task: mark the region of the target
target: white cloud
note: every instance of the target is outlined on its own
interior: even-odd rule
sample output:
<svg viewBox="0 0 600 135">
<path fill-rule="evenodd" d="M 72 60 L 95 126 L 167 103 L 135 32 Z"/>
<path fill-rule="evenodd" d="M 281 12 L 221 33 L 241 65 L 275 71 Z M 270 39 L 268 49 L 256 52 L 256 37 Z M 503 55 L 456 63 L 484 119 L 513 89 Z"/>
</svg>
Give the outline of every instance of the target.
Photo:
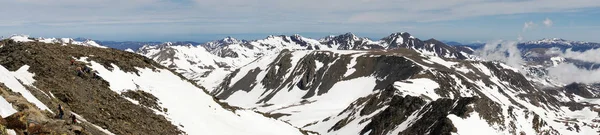
<svg viewBox="0 0 600 135">
<path fill-rule="evenodd" d="M 550 76 L 552 76 L 561 82 L 566 83 L 566 84 L 575 82 L 582 83 L 596 83 L 600 82 L 600 70 L 590 70 L 579 68 L 574 65 L 570 63 L 564 63 L 554 67 L 550 68 L 548 71 Z M 552 48 L 545 53 L 548 54 L 562 57 L 567 58 L 579 60 L 587 62 L 600 63 L 600 49 L 593 49 L 582 52 L 573 51 L 570 49 L 565 50 L 564 52 L 558 48 Z"/>
<path fill-rule="evenodd" d="M 527 21 L 529 22 L 525 22 L 523 28 L 522 27 L 522 32 L 526 32 L 534 29 L 539 25 L 537 24 L 532 21 Z M 542 24 L 547 27 L 551 27 L 553 25 L 553 21 L 548 18 L 546 18 L 543 22 L 542 20 Z M 524 38 L 519 35 L 519 41 L 523 39 Z"/>
<path fill-rule="evenodd" d="M 518 48 L 517 47 L 517 42 L 505 41 L 493 41 L 495 42 L 490 42 L 485 45 L 482 49 L 478 50 L 476 50 L 475 54 L 485 59 L 485 60 L 496 61 L 500 61 L 505 63 L 510 66 L 515 67 L 519 69 L 524 62 L 522 59 L 521 54 Z"/>
<path fill-rule="evenodd" d="M 567 84 L 575 82 L 580 83 L 596 83 L 600 82 L 600 70 L 588 70 L 579 68 L 572 64 L 567 64 L 563 63 L 555 67 L 549 68 L 549 75 L 552 76 L 559 81 L 563 83 Z"/>
<path fill-rule="evenodd" d="M 525 22 L 523 28 L 522 32 L 523 31 L 524 32 L 532 29 L 536 27 L 537 26 L 534 22 L 530 21 L 529 22 Z"/>
<path fill-rule="evenodd" d="M 553 25 L 553 21 L 548 18 L 546 18 L 543 22 L 543 24 L 547 27 L 551 27 Z"/>
<path fill-rule="evenodd" d="M 476 51 L 475 53 L 486 60 L 503 62 L 512 67 L 519 69 L 523 65 L 525 60 L 521 57 L 521 53 L 516 46 L 516 42 L 510 42 L 496 41 L 488 43 L 481 49 Z M 560 82 L 567 84 L 576 82 L 579 83 L 596 83 L 600 82 L 600 69 L 592 70 L 583 69 L 578 67 L 571 63 L 562 63 L 556 66 L 548 68 L 548 75 Z M 600 63 L 600 49 L 591 50 L 584 52 L 578 52 L 567 50 L 563 53 L 559 48 L 554 48 L 546 52 L 546 54 L 550 54 L 568 58 L 576 59 L 589 62 L 593 62 Z"/>
</svg>

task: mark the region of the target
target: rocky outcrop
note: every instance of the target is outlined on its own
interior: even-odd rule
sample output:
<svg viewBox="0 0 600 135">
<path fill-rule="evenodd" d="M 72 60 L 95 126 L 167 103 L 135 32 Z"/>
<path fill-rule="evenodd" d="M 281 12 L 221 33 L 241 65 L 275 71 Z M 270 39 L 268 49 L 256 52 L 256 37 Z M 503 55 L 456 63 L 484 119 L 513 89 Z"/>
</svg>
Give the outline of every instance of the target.
<svg viewBox="0 0 600 135">
<path fill-rule="evenodd" d="M 109 89 L 108 83 L 101 79 L 95 79 L 88 75 L 81 77 L 77 76 L 75 70 L 76 66 L 85 66 L 77 63 L 73 66 L 69 65 L 71 59 L 76 58 L 86 57 L 102 64 L 107 68 L 111 68 L 113 64 L 119 66 L 123 70 L 127 72 L 137 72 L 136 67 L 144 67 L 148 68 L 163 67 L 149 59 L 136 54 L 112 49 L 103 49 L 81 46 L 66 46 L 33 42 L 7 44 L 0 49 L 0 64 L 10 70 L 16 70 L 25 64 L 32 67 L 28 71 L 35 74 L 35 81 L 34 86 L 47 93 L 53 93 L 58 100 L 52 100 L 48 99 L 41 101 L 47 104 L 61 104 L 66 110 L 70 110 L 84 117 L 90 122 L 108 130 L 116 134 L 178 134 L 182 133 L 178 128 L 164 117 L 145 107 L 136 105 L 125 99 L 120 95 Z"/>
<path fill-rule="evenodd" d="M 599 94 L 597 94 L 591 93 L 593 92 L 589 90 L 587 85 L 585 84 L 576 83 L 572 83 L 572 84 L 567 85 L 564 87 L 564 91 L 569 94 L 573 94 L 586 98 L 597 98 Z"/>
</svg>

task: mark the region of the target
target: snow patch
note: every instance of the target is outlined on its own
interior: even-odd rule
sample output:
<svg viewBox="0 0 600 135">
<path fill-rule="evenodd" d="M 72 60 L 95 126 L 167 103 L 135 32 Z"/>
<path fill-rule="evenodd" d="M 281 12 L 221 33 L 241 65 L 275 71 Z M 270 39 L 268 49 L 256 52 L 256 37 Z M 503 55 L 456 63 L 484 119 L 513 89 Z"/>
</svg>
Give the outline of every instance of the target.
<svg viewBox="0 0 600 135">
<path fill-rule="evenodd" d="M 315 64 L 316 66 L 315 70 L 318 70 L 324 66 L 324 63 L 317 60 L 315 60 Z"/>
<path fill-rule="evenodd" d="M 126 90 L 137 89 L 147 92 L 155 96 L 162 102 L 161 106 L 168 109 L 168 113 L 165 117 L 169 118 L 173 123 L 183 125 L 182 130 L 189 134 L 222 134 L 226 135 L 233 134 L 271 134 L 275 135 L 286 134 L 299 134 L 298 129 L 278 120 L 266 118 L 259 114 L 242 110 L 238 110 L 234 113 L 223 108 L 213 100 L 213 98 L 205 93 L 200 89 L 188 82 L 175 75 L 168 70 L 164 69 L 157 69 L 157 70 L 137 68 L 139 71 L 139 76 L 133 73 L 128 73 L 121 71 L 119 67 L 113 64 L 114 70 L 110 71 L 98 63 L 91 61 L 91 67 L 99 72 L 100 76 L 109 82 L 111 90 L 115 91 L 119 93 Z M 160 80 L 155 78 L 161 78 Z"/>
<path fill-rule="evenodd" d="M 555 67 L 564 62 L 565 60 L 565 58 L 559 57 L 551 57 L 551 62 L 554 64 L 551 66 Z"/>
<path fill-rule="evenodd" d="M 430 79 L 426 78 L 419 78 L 417 79 L 410 79 L 403 81 L 398 81 L 394 83 L 394 87 L 400 91 L 404 95 L 409 95 L 418 97 L 423 96 L 425 96 L 430 98 L 434 101 L 442 97 L 435 93 L 435 89 L 439 88 L 439 84 L 436 82 Z"/>
<path fill-rule="evenodd" d="M 34 85 L 32 84 L 36 81 L 32 78 L 36 75 L 32 73 L 27 70 L 31 67 L 27 65 L 24 65 L 16 71 L 14 72 L 12 72 L 15 78 L 19 79 L 23 84 L 28 85 Z"/>
<path fill-rule="evenodd" d="M 0 66 L 0 82 L 7 86 L 10 89 L 15 92 L 22 94 L 22 96 L 30 102 L 37 106 L 39 109 L 51 111 L 47 106 L 40 101 L 32 94 L 18 81 L 16 76 L 14 75 L 15 73 L 9 71 L 9 70 L 2 66 Z M 31 74 L 29 73 L 22 73 L 24 74 L 19 74 L 19 76 L 25 78 L 26 82 L 27 81 L 33 82 L 32 76 L 31 78 L 27 78 L 27 76 Z M 28 69 L 28 66 L 24 68 L 23 67 L 19 69 Z M 20 73 L 24 72 L 25 71 L 21 71 Z M 30 80 L 27 79 L 32 79 Z"/>
<path fill-rule="evenodd" d="M 29 36 L 27 35 L 13 35 L 8 39 L 11 39 L 16 42 L 31 42 L 34 40 L 29 39 Z"/>
<path fill-rule="evenodd" d="M 478 112 L 474 112 L 469 115 L 471 116 L 463 119 L 453 114 L 448 115 L 447 118 L 449 118 L 457 129 L 457 134 L 460 135 L 487 135 L 500 134 L 486 122 L 486 120 L 480 118 Z"/>
<path fill-rule="evenodd" d="M 373 89 L 376 85 L 373 77 L 363 77 L 359 78 L 338 82 L 329 90 L 327 94 L 312 97 L 305 100 L 312 101 L 316 101 L 312 103 L 275 111 L 278 113 L 282 113 L 293 114 L 288 117 L 282 117 L 283 120 L 289 121 L 292 125 L 299 126 L 303 126 L 309 123 L 320 120 L 329 116 L 335 115 L 345 109 L 346 107 L 359 98 L 370 94 L 374 92 Z M 280 103 L 277 101 L 272 100 L 268 102 L 276 103 Z M 285 98 L 279 98 L 279 100 L 285 100 Z"/>
<path fill-rule="evenodd" d="M 15 131 L 11 129 L 8 129 L 6 130 L 8 135 L 18 135 Z"/>
<path fill-rule="evenodd" d="M 17 112 L 12 106 L 11 104 L 7 102 L 4 98 L 0 96 L 0 117 L 5 118 Z"/>
<path fill-rule="evenodd" d="M 356 71 L 357 70 L 353 67 L 357 64 L 357 58 L 360 56 L 354 56 L 354 54 L 350 62 L 347 66 L 347 70 L 345 74 L 344 73 L 344 77 L 346 77 L 350 75 Z"/>
<path fill-rule="evenodd" d="M 434 56 L 430 56 L 428 60 L 438 64 L 442 65 L 448 68 L 450 68 L 455 65 L 459 63 L 455 62 L 447 61 L 439 57 Z M 427 60 L 423 60 L 426 61 L 427 61 Z"/>
</svg>

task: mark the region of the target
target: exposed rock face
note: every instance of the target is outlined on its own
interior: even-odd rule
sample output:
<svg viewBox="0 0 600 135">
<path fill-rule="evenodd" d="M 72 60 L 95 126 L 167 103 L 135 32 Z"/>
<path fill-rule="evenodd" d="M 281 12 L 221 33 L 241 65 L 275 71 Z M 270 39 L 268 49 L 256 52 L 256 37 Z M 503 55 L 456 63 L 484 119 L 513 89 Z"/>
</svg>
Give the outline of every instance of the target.
<svg viewBox="0 0 600 135">
<path fill-rule="evenodd" d="M 233 83 L 228 80 L 212 93 L 220 98 L 225 99 L 242 88 L 244 88 L 248 91 L 254 88 L 257 84 L 251 80 L 259 80 L 263 84 L 267 91 L 272 90 L 272 92 L 264 93 L 266 96 L 259 102 L 267 102 L 273 96 L 282 90 L 291 90 L 296 87 L 307 92 L 303 97 L 304 99 L 324 94 L 336 83 L 342 81 L 361 77 L 372 76 L 386 79 L 377 80 L 377 86 L 372 90 L 377 90 L 384 89 L 387 85 L 396 81 L 406 79 L 422 70 L 409 60 L 403 57 L 390 56 L 374 57 L 360 57 L 355 59 L 357 64 L 351 68 L 356 68 L 356 72 L 345 76 L 347 67 L 352 58 L 350 55 L 337 55 L 332 52 L 318 52 L 312 53 L 300 59 L 297 64 L 291 62 L 290 58 L 293 55 L 287 51 L 284 51 L 270 64 L 268 69 L 264 78 L 259 78 L 263 76 L 257 76 L 261 70 L 260 68 L 253 69 L 238 81 Z M 229 85 L 236 86 L 244 86 L 246 87 L 234 87 L 228 88 Z M 317 67 L 317 63 L 323 63 L 322 67 Z M 236 71 L 232 76 L 238 75 L 239 71 Z"/>
<path fill-rule="evenodd" d="M 569 94 L 573 94 L 586 98 L 596 98 L 598 97 L 598 93 L 593 93 L 588 89 L 587 85 L 583 84 L 576 83 L 572 83 L 564 87 L 565 91 Z"/>
<path fill-rule="evenodd" d="M 417 115 L 422 116 L 422 119 L 417 120 L 412 126 L 399 133 L 408 135 L 413 134 L 450 134 L 457 131 L 456 130 L 450 119 L 446 118 L 448 114 L 453 114 L 464 118 L 468 112 L 466 112 L 470 109 L 468 105 L 474 102 L 478 98 L 461 98 L 456 100 L 448 99 L 443 99 L 437 100 L 428 104 L 420 98 L 408 96 L 404 97 L 394 96 L 389 104 L 389 108 L 374 116 L 370 124 L 369 122 L 361 132 L 363 134 L 370 131 L 369 135 L 388 134 L 396 128 L 396 126 L 408 120 L 407 118 L 412 115 Z M 422 108 L 431 108 L 428 110 L 419 110 Z"/>
</svg>

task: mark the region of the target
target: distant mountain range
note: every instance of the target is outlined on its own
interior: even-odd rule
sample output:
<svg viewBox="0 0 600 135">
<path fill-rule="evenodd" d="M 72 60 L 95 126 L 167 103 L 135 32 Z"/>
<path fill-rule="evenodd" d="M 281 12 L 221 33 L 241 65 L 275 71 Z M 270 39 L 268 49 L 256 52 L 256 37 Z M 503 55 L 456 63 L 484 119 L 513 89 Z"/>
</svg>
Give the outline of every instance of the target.
<svg viewBox="0 0 600 135">
<path fill-rule="evenodd" d="M 574 51 L 584 51 L 586 50 L 600 48 L 600 43 L 589 42 L 579 41 L 573 41 L 557 38 L 548 38 L 546 39 L 540 39 L 542 40 L 524 42 L 519 44 L 519 48 L 522 49 L 544 48 L 550 48 L 555 47 L 559 48 L 563 50 L 569 48 L 570 48 Z"/>
<path fill-rule="evenodd" d="M 600 43 L 590 42 L 579 41 L 575 41 L 567 40 L 559 38 L 545 38 L 543 39 L 531 41 L 521 42 L 518 44 L 518 48 L 522 50 L 528 50 L 536 48 L 551 48 L 555 47 L 559 48 L 563 50 L 570 48 L 574 51 L 584 51 L 586 50 L 600 48 Z M 447 45 L 456 46 L 467 46 L 473 49 L 478 49 L 485 45 L 485 43 L 470 43 L 466 44 L 453 41 L 444 41 Z"/>
</svg>

